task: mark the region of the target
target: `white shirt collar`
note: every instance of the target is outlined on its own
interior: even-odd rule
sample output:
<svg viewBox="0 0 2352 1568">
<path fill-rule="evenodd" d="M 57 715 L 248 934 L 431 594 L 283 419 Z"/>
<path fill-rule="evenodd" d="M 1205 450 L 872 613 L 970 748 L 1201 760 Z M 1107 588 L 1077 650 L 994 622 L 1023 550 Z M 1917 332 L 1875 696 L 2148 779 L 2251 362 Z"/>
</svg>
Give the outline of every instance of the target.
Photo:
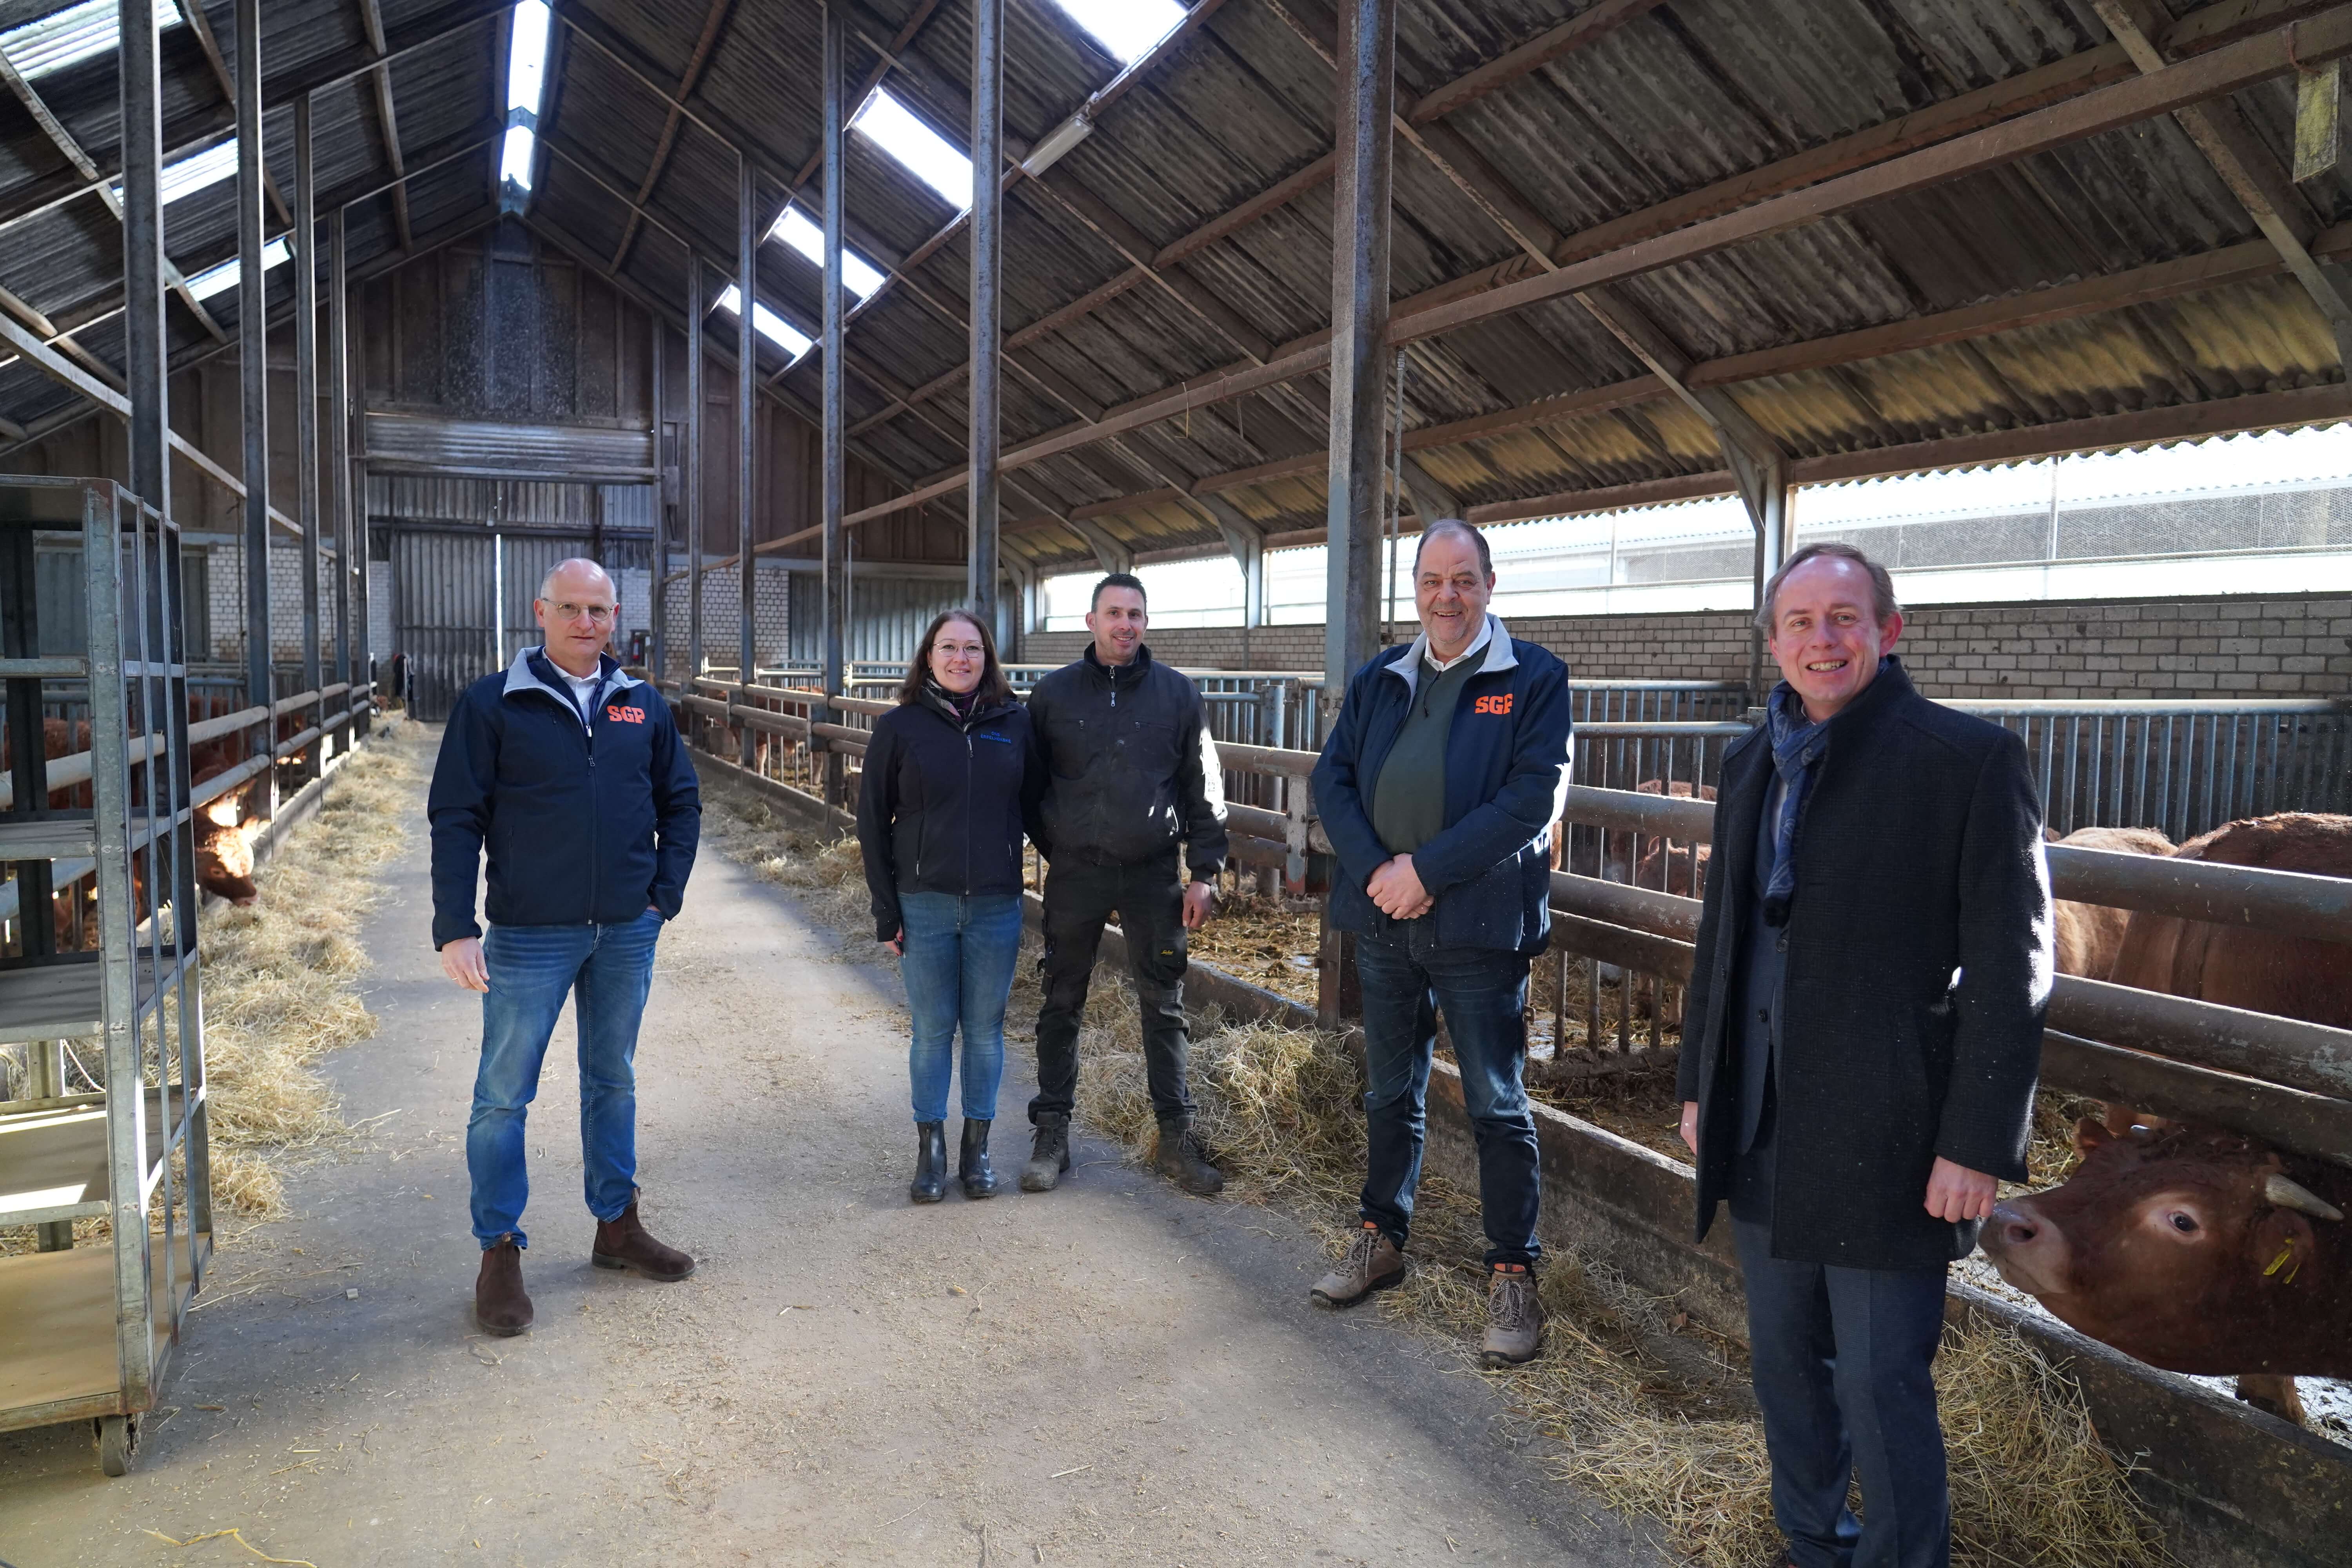
<svg viewBox="0 0 2352 1568">
<path fill-rule="evenodd" d="M 1441 674 L 1454 667 L 1478 655 L 1492 639 L 1492 623 L 1482 624 L 1479 633 L 1464 651 L 1451 658 L 1441 658 L 1428 640 L 1425 632 L 1420 640 L 1423 660 L 1433 670 Z"/>
</svg>

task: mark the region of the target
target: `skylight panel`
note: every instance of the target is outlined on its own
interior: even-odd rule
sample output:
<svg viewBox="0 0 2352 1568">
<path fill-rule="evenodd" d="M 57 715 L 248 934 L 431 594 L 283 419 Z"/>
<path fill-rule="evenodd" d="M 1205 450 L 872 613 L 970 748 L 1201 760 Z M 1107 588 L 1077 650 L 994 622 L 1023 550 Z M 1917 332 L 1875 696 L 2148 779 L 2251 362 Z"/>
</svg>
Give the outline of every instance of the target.
<svg viewBox="0 0 2352 1568">
<path fill-rule="evenodd" d="M 791 359 L 797 360 L 814 345 L 814 339 L 797 330 L 764 305 L 754 301 L 753 322 L 756 331 L 784 349 Z M 741 293 L 739 286 L 730 284 L 718 299 L 715 308 L 731 314 L 740 314 Z"/>
<path fill-rule="evenodd" d="M 236 287 L 241 278 L 241 258 L 233 258 L 228 260 L 189 278 L 186 282 L 190 294 L 200 301 Z M 265 272 L 289 259 L 289 252 L 287 239 L 282 237 L 268 241 L 261 253 Z"/>
<path fill-rule="evenodd" d="M 499 177 L 502 184 L 510 184 L 526 192 L 531 189 L 535 146 L 534 132 L 527 125 L 518 124 L 508 127 L 503 140 Z"/>
<path fill-rule="evenodd" d="M 1147 51 L 1184 18 L 1186 9 L 1173 0 L 1054 0 L 1055 4 L 1124 66 Z"/>
<path fill-rule="evenodd" d="M 973 177 L 971 161 L 909 111 L 905 105 L 883 89 L 877 88 L 851 121 L 849 129 L 865 135 L 961 212 L 971 205 Z"/>
<path fill-rule="evenodd" d="M 88 59 L 114 52 L 119 47 L 119 0 L 84 0 L 34 21 L 0 33 L 0 52 L 21 77 L 29 81 Z M 159 20 L 161 30 L 181 25 L 184 19 L 176 4 L 167 3 Z"/>
<path fill-rule="evenodd" d="M 514 10 L 509 47 L 507 107 L 510 112 L 520 109 L 535 118 L 541 107 L 550 23 L 550 9 L 543 0 L 522 0 Z"/>
<path fill-rule="evenodd" d="M 163 167 L 159 181 L 160 202 L 164 205 L 233 177 L 236 170 L 238 142 L 233 138 Z M 109 188 L 118 203 L 121 199 L 122 184 L 119 179 L 111 183 Z"/>
<path fill-rule="evenodd" d="M 793 206 L 787 206 L 768 237 L 778 239 L 822 268 L 824 262 L 824 236 L 820 227 Z M 862 300 L 884 284 L 886 276 L 845 244 L 843 254 L 843 279 L 845 291 Z"/>
</svg>

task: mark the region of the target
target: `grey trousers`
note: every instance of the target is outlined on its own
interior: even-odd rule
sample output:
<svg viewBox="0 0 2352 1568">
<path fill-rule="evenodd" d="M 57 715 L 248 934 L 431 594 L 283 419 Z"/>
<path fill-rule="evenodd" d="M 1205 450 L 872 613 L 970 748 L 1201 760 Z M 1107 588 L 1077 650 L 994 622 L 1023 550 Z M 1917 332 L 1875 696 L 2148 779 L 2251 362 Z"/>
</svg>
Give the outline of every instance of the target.
<svg viewBox="0 0 2352 1568">
<path fill-rule="evenodd" d="M 1770 1458 L 1773 1510 L 1798 1568 L 1946 1568 L 1949 1555 L 1950 1517 L 1945 1451 L 1931 1373 L 1944 1317 L 1945 1269 L 1874 1270 L 1779 1260 L 1771 1257 L 1769 1226 L 1734 1214 L 1734 1239 L 1745 1279 L 1755 1392 L 1761 1408 Z M 1847 1506 L 1850 1479 L 1859 1472 L 1864 1509 L 1860 1521 Z"/>
</svg>

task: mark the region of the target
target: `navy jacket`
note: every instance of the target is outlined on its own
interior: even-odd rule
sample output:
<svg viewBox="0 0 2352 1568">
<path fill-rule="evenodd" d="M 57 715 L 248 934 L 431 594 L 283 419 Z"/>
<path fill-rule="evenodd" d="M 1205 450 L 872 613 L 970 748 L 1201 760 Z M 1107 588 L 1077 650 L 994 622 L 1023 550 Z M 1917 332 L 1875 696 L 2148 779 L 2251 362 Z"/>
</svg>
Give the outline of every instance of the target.
<svg viewBox="0 0 2352 1568">
<path fill-rule="evenodd" d="M 1782 1259 L 1877 1269 L 1933 1268 L 1969 1254 L 1979 1227 L 1936 1219 L 1922 1203 L 1936 1157 L 2015 1182 L 2022 1179 L 2053 965 L 2053 920 L 2038 794 L 2020 736 L 1920 697 L 1895 658 L 1873 681 L 1829 726 L 1828 742 L 1799 822 L 1776 1033 L 1771 1255 Z M 1702 1239 L 1733 1177 L 1742 1037 L 1728 1017 L 1743 989 L 1738 971 L 1759 900 L 1751 896 L 1759 825 L 1775 774 L 1767 734 L 1760 727 L 1731 743 L 1724 759 L 1678 1070 L 1678 1099 L 1699 1104 L 1696 1233 Z"/>
<path fill-rule="evenodd" d="M 1568 669 L 1558 658 L 1538 645 L 1511 637 L 1499 617 L 1488 616 L 1489 637 L 1478 668 L 1459 693 L 1447 739 L 1444 830 L 1412 855 L 1414 868 L 1435 904 L 1430 914 L 1440 945 L 1538 954 L 1549 942 L 1552 834 L 1567 797 L 1572 742 Z M 1408 647 L 1383 650 L 1351 678 L 1343 705 L 1311 777 L 1315 805 L 1340 867 L 1328 902 L 1332 924 L 1363 935 L 1384 931 L 1390 923 L 1365 891 L 1371 874 L 1391 858 L 1371 825 L 1368 799 L 1408 714 L 1423 668 L 1425 635 Z"/>
<path fill-rule="evenodd" d="M 699 836 L 698 783 L 668 708 L 652 687 L 626 677 L 608 655 L 602 661 L 605 683 L 589 731 L 562 676 L 533 647 L 505 672 L 478 679 L 462 695 L 448 719 L 429 795 L 435 947 L 481 932 L 474 914 L 478 868 L 486 847 L 488 855 L 487 919 L 499 926 L 623 923 L 655 907 L 667 921 L 678 913 Z"/>
<path fill-rule="evenodd" d="M 856 812 L 857 831 L 878 941 L 890 941 L 903 926 L 899 894 L 917 891 L 960 895 L 1017 895 L 1023 890 L 1023 795 L 1033 761 L 1028 711 L 1016 700 L 983 705 L 961 721 L 928 696 L 898 706 L 877 720 L 864 757 Z"/>
</svg>

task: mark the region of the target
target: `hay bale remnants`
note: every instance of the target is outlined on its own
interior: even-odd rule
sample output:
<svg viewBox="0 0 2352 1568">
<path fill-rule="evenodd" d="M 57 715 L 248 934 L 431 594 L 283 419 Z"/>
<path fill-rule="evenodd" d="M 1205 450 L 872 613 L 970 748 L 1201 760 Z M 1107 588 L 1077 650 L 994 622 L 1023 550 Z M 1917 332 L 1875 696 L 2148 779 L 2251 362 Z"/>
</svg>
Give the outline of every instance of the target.
<svg viewBox="0 0 2352 1568">
<path fill-rule="evenodd" d="M 221 905 L 204 914 L 204 978 L 215 1198 L 218 1210 L 259 1220 L 286 1213 L 280 1166 L 287 1154 L 314 1148 L 346 1133 L 340 1105 L 313 1068 L 324 1055 L 373 1035 L 377 1022 L 360 999 L 355 983 L 370 965 L 358 936 L 363 915 L 383 895 L 376 873 L 403 851 L 425 774 L 429 742 L 414 724 L 404 724 L 359 751 L 334 773 L 317 816 L 291 832 L 257 875 L 261 897 L 252 908 Z"/>
</svg>

